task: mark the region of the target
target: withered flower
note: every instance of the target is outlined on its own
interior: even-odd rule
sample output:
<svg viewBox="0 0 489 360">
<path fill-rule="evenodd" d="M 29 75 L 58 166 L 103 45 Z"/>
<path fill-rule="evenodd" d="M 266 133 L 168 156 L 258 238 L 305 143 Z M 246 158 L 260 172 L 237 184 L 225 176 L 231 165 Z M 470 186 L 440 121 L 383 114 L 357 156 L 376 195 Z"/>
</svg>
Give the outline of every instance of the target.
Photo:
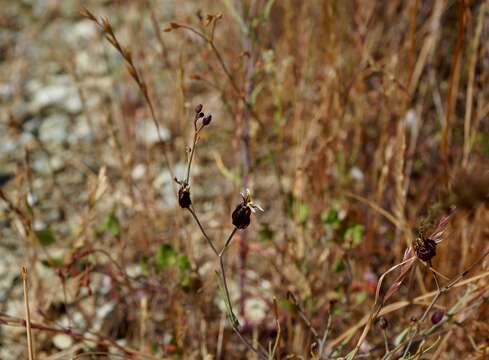
<svg viewBox="0 0 489 360">
<path fill-rule="evenodd" d="M 191 205 L 190 188 L 188 184 L 182 184 L 178 192 L 178 198 L 179 204 L 181 208 L 189 208 Z"/>
<path fill-rule="evenodd" d="M 428 262 L 436 255 L 436 246 L 437 244 L 434 240 L 430 238 L 425 238 L 419 237 L 415 240 L 414 245 L 414 249 L 417 256 L 417 257 L 423 261 Z"/>
<path fill-rule="evenodd" d="M 246 189 L 246 191 L 241 193 L 242 198 L 242 202 L 236 207 L 232 214 L 232 222 L 235 227 L 239 229 L 244 229 L 248 227 L 251 221 L 250 217 L 252 212 L 254 213 L 258 210 L 263 211 L 263 210 L 259 205 L 252 202 L 251 195 L 249 189 Z"/>
<path fill-rule="evenodd" d="M 428 235 L 426 235 L 424 229 L 418 229 L 418 235 L 416 239 L 413 244 L 413 247 L 417 257 L 421 260 L 429 263 L 434 256 L 436 256 L 436 248 L 437 244 L 443 240 L 443 236 L 446 230 L 446 228 L 453 213 L 441 217 L 435 230 Z"/>
</svg>

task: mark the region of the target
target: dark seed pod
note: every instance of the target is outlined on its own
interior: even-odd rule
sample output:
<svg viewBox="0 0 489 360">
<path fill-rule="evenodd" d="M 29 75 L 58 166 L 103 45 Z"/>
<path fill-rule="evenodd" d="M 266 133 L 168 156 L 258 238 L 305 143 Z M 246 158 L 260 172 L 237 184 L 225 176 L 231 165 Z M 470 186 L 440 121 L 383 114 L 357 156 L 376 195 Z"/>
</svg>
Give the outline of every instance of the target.
<svg viewBox="0 0 489 360">
<path fill-rule="evenodd" d="M 251 210 L 246 204 L 242 203 L 240 203 L 233 212 L 232 215 L 232 222 L 235 227 L 239 229 L 244 229 L 248 227 L 250 223 L 250 220 Z"/>
<path fill-rule="evenodd" d="M 199 112 L 201 113 L 198 113 L 197 117 L 198 115 L 198 118 L 200 118 L 204 117 L 204 113 L 203 112 Z"/>
<path fill-rule="evenodd" d="M 202 104 L 198 104 L 195 109 L 195 113 L 197 114 L 201 113 L 202 109 L 203 109 L 203 105 Z"/>
<path fill-rule="evenodd" d="M 430 261 L 436 254 L 436 245 L 437 245 L 435 241 L 429 238 L 427 239 L 417 238 L 414 244 L 414 249 L 418 258 L 426 262 Z"/>
<path fill-rule="evenodd" d="M 434 311 L 431 317 L 431 321 L 433 325 L 435 325 L 437 324 L 443 319 L 444 315 L 444 311 L 439 309 L 438 309 Z"/>
<path fill-rule="evenodd" d="M 179 190 L 178 194 L 178 198 L 179 204 L 181 208 L 189 208 L 191 205 L 190 189 L 188 185 L 182 185 Z"/>
<path fill-rule="evenodd" d="M 206 126 L 210 124 L 212 120 L 212 115 L 207 115 L 209 116 L 204 117 L 202 121 L 203 126 Z"/>
</svg>

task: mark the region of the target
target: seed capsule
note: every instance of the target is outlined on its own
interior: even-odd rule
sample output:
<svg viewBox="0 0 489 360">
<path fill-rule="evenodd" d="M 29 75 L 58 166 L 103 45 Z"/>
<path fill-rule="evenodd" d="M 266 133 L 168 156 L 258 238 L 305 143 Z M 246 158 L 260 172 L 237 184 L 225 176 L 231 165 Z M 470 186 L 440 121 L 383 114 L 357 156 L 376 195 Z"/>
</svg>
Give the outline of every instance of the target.
<svg viewBox="0 0 489 360">
<path fill-rule="evenodd" d="M 203 105 L 202 104 L 198 104 L 195 108 L 195 113 L 198 114 L 202 111 L 203 107 Z"/>
<path fill-rule="evenodd" d="M 239 229 L 244 229 L 248 227 L 250 223 L 250 218 L 252 211 L 254 214 L 257 210 L 264 211 L 258 204 L 252 202 L 251 195 L 249 189 L 247 189 L 241 193 L 242 198 L 242 202 L 236 207 L 232 214 L 232 222 L 235 227 Z"/>
<path fill-rule="evenodd" d="M 209 116 L 204 117 L 202 121 L 203 126 L 206 126 L 210 124 L 212 120 L 212 115 L 207 115 Z"/>
<path fill-rule="evenodd" d="M 250 223 L 251 209 L 244 203 L 240 203 L 233 212 L 232 215 L 232 222 L 235 227 L 239 229 L 244 229 L 248 227 Z"/>
<path fill-rule="evenodd" d="M 188 185 L 182 185 L 179 190 L 178 193 L 178 198 L 179 204 L 181 208 L 189 208 L 191 205 L 190 189 Z"/>
<path fill-rule="evenodd" d="M 438 309 L 434 311 L 431 317 L 431 321 L 433 325 L 435 325 L 437 324 L 443 319 L 444 315 L 444 311 L 439 309 Z"/>
</svg>

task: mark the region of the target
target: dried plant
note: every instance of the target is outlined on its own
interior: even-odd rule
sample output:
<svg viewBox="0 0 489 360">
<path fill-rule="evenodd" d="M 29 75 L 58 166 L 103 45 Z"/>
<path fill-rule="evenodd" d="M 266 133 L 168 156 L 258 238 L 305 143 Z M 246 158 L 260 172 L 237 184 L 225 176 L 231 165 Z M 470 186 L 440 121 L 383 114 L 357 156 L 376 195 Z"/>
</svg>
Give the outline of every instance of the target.
<svg viewBox="0 0 489 360">
<path fill-rule="evenodd" d="M 232 214 L 232 223 L 234 227 L 221 250 L 218 251 L 212 240 L 207 234 L 193 207 L 190 195 L 190 172 L 192 163 L 195 154 L 200 133 L 202 129 L 210 124 L 212 119 L 211 113 L 206 116 L 203 112 L 203 106 L 200 104 L 195 107 L 194 124 L 194 133 L 192 145 L 189 150 L 189 154 L 186 178 L 181 180 L 175 178 L 175 180 L 180 186 L 178 193 L 179 204 L 181 208 L 188 210 L 193 217 L 207 242 L 218 259 L 220 270 L 219 274 L 224 290 L 224 300 L 226 305 L 228 318 L 233 329 L 244 344 L 260 358 L 263 359 L 273 358 L 281 335 L 278 335 L 274 346 L 269 357 L 265 351 L 261 348 L 255 348 L 249 340 L 242 334 L 238 320 L 234 312 L 229 290 L 224 263 L 224 256 L 229 247 L 234 236 L 238 230 L 243 230 L 247 228 L 251 221 L 250 215 L 258 210 L 263 211 L 263 209 L 252 201 L 249 189 L 242 193 L 242 201 L 235 209 Z"/>
</svg>

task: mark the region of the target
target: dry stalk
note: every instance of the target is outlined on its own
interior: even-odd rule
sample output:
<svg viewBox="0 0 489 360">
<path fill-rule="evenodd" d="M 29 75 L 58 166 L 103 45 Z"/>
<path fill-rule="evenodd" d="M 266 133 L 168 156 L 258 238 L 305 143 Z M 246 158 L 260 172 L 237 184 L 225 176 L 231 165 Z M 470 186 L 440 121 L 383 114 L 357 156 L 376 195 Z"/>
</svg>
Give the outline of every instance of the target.
<svg viewBox="0 0 489 360">
<path fill-rule="evenodd" d="M 24 300 L 26 320 L 25 319 L 27 338 L 27 343 L 29 360 L 34 360 L 34 353 L 32 336 L 31 325 L 30 310 L 29 303 L 28 280 L 28 276 L 27 269 L 24 265 L 21 270 L 22 279 L 23 285 Z"/>
</svg>

